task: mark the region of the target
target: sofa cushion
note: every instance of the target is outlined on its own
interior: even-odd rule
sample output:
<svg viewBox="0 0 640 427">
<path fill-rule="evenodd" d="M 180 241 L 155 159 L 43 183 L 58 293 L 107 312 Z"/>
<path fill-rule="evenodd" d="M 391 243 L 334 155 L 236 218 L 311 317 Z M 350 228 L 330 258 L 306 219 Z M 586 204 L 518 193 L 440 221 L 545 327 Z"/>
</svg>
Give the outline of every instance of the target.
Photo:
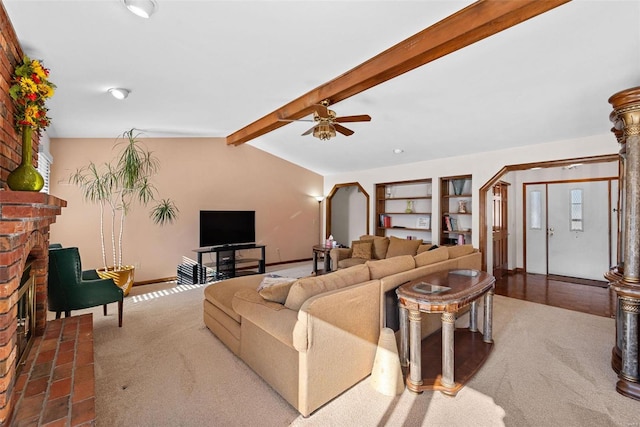
<svg viewBox="0 0 640 427">
<path fill-rule="evenodd" d="M 388 237 L 376 236 L 368 235 L 360 236 L 360 241 L 371 241 L 373 244 L 372 255 L 372 259 L 382 259 L 386 258 L 386 256 L 390 241 Z"/>
<path fill-rule="evenodd" d="M 372 258 L 372 241 L 354 241 L 352 244 L 352 258 L 359 258 L 367 260 Z"/>
<path fill-rule="evenodd" d="M 259 294 L 264 300 L 284 304 L 288 295 L 290 289 L 293 284 L 298 279 L 286 278 L 288 280 L 275 283 L 258 290 Z"/>
<path fill-rule="evenodd" d="M 471 244 L 468 244 L 464 245 L 459 245 L 446 247 L 448 248 L 449 256 L 449 258 L 457 258 L 461 256 L 467 255 L 472 253 L 474 250 L 473 246 Z"/>
<path fill-rule="evenodd" d="M 378 279 L 415 268 L 415 262 L 413 256 L 409 255 L 406 255 L 382 260 L 375 260 L 367 261 L 366 264 L 369 270 L 371 279 Z"/>
<path fill-rule="evenodd" d="M 369 273 L 369 268 L 365 265 L 358 265 L 343 269 L 334 272 L 324 275 L 299 279 L 292 285 L 284 305 L 289 309 L 298 311 L 302 306 L 306 300 L 313 296 L 332 290 L 343 288 L 355 284 L 365 282 L 370 280 Z"/>
<path fill-rule="evenodd" d="M 338 268 L 341 269 L 349 268 L 350 267 L 363 264 L 367 262 L 367 260 L 362 258 L 349 258 L 338 261 Z"/>
<path fill-rule="evenodd" d="M 418 239 L 414 240 L 402 239 L 392 236 L 389 238 L 390 242 L 385 258 L 390 258 L 399 256 L 403 255 L 407 255 L 416 256 L 418 247 L 422 244 L 422 240 Z"/>
<path fill-rule="evenodd" d="M 260 306 L 268 308 L 268 309 L 278 311 L 284 309 L 284 305 L 275 302 L 267 301 L 258 294 L 255 290 L 245 289 L 241 289 L 234 294 L 232 301 L 232 306 L 235 311 L 242 315 L 244 311 L 244 314 L 251 310 L 248 310 L 239 309 L 240 306 L 246 303 L 254 304 L 254 310 L 256 306 Z"/>
<path fill-rule="evenodd" d="M 424 252 L 418 254 L 414 257 L 415 261 L 416 267 L 420 267 L 449 259 L 449 252 L 446 247 L 443 247 Z"/>
</svg>

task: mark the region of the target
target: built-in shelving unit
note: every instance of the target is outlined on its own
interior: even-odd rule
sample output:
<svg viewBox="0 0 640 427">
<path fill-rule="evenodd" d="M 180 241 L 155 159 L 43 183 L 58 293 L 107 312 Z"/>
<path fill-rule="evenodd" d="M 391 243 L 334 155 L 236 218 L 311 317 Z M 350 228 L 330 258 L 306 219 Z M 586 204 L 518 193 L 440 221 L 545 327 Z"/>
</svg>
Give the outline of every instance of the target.
<svg viewBox="0 0 640 427">
<path fill-rule="evenodd" d="M 440 197 L 441 222 L 440 245 L 446 245 L 467 244 L 471 243 L 472 231 L 472 175 L 461 175 L 459 176 L 444 177 L 440 179 L 441 186 Z"/>
<path fill-rule="evenodd" d="M 433 241 L 432 232 L 432 183 L 431 179 L 416 180 L 381 183 L 376 184 L 376 236 L 393 236 L 401 238 L 410 238 L 421 239 L 425 242 Z"/>
</svg>

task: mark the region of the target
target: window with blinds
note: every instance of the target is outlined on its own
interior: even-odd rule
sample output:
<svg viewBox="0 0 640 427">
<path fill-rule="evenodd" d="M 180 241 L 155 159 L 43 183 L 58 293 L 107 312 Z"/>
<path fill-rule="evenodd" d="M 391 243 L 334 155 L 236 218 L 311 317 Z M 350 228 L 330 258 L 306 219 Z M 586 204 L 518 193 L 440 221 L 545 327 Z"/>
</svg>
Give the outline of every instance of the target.
<svg viewBox="0 0 640 427">
<path fill-rule="evenodd" d="M 40 192 L 43 192 L 49 194 L 50 182 L 50 166 L 52 162 L 51 156 L 47 153 L 40 151 L 38 154 L 38 165 L 37 169 L 39 173 L 43 176 L 44 180 L 44 185 Z"/>
</svg>

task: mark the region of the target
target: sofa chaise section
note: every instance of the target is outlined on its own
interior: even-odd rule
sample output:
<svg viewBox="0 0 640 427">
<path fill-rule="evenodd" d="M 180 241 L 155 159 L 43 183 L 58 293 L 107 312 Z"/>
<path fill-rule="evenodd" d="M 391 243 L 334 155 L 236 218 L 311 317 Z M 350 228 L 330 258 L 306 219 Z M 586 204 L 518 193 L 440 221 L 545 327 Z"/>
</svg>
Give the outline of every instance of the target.
<svg viewBox="0 0 640 427">
<path fill-rule="evenodd" d="M 260 275 L 244 276 L 207 286 L 204 291 L 203 312 L 203 319 L 205 324 L 234 354 L 239 355 L 240 349 L 240 330 L 241 318 L 239 314 L 232 309 L 232 300 L 235 293 L 241 290 L 250 289 L 256 290 L 265 275 Z"/>
<path fill-rule="evenodd" d="M 373 365 L 379 333 L 379 281 L 372 280 L 321 293 L 306 300 L 297 311 L 280 304 L 263 301 L 252 291 L 239 291 L 233 299 L 233 308 L 242 317 L 241 330 L 240 358 L 265 380 L 284 398 L 305 417 L 370 374 Z"/>
</svg>

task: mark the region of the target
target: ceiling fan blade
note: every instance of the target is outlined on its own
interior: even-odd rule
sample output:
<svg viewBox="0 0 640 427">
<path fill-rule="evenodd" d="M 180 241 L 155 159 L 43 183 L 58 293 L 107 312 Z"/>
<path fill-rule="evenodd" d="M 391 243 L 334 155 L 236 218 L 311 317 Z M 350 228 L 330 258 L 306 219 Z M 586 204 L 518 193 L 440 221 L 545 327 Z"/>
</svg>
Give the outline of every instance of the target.
<svg viewBox="0 0 640 427">
<path fill-rule="evenodd" d="M 329 116 L 329 110 L 327 106 L 320 104 L 314 104 L 315 109 L 316 107 L 316 112 L 319 117 L 324 118 L 328 118 Z"/>
<path fill-rule="evenodd" d="M 349 136 L 353 134 L 355 132 L 339 124 L 335 123 L 333 125 L 336 131 L 346 136 Z"/>
<path fill-rule="evenodd" d="M 371 117 L 368 115 L 354 115 L 352 116 L 348 116 L 336 117 L 334 121 L 337 122 L 341 123 L 348 122 L 354 122 L 371 121 Z"/>
<path fill-rule="evenodd" d="M 316 126 L 314 126 L 308 130 L 301 135 L 304 136 L 311 134 L 314 130 Z"/>
<path fill-rule="evenodd" d="M 314 120 L 312 119 L 278 119 L 278 121 L 283 122 L 314 122 Z"/>
</svg>

